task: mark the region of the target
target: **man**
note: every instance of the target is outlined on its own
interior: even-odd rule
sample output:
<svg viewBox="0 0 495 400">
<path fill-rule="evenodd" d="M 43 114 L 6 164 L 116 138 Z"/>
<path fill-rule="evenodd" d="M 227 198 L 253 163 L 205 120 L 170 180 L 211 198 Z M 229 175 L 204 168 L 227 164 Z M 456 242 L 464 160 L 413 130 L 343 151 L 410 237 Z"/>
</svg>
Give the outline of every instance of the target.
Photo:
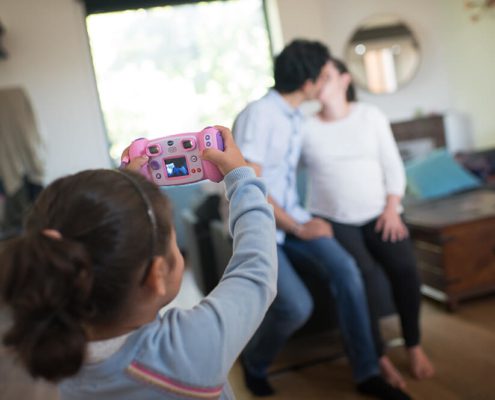
<svg viewBox="0 0 495 400">
<path fill-rule="evenodd" d="M 409 399 L 407 395 L 387 383 L 380 375 L 379 365 L 372 338 L 363 283 L 355 262 L 333 237 L 331 226 L 322 219 L 314 218 L 300 206 L 296 189 L 296 170 L 301 150 L 301 134 L 300 129 L 303 117 L 298 107 L 305 101 L 316 99 L 328 77 L 331 59 L 329 51 L 322 43 L 303 40 L 294 40 L 275 59 L 274 71 L 275 85 L 264 97 L 248 105 L 237 117 L 233 129 L 236 141 L 246 159 L 259 175 L 264 178 L 269 189 L 269 200 L 274 208 L 277 225 L 278 261 L 279 267 L 278 294 L 259 329 L 246 348 L 241 358 L 248 388 L 257 396 L 266 396 L 274 393 L 267 379 L 267 369 L 288 338 L 309 319 L 313 307 L 311 295 L 295 271 L 287 254 L 293 252 L 304 255 L 327 272 L 330 292 L 335 298 L 342 333 L 358 391 L 384 399 Z"/>
</svg>

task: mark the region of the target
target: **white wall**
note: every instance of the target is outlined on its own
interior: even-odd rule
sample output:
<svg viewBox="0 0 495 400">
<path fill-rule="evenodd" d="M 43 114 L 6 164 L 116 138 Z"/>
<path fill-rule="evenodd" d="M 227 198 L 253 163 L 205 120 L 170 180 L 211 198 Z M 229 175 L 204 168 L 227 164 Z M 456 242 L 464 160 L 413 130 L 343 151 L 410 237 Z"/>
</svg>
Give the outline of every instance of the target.
<svg viewBox="0 0 495 400">
<path fill-rule="evenodd" d="M 469 18 L 469 14 L 461 7 L 451 8 L 451 0 L 442 0 L 443 11 L 441 15 L 444 28 L 441 32 L 441 41 L 446 50 L 447 57 L 445 61 L 448 66 L 448 78 L 452 88 L 453 97 L 452 102 L 454 108 L 472 116 L 471 120 L 475 134 L 475 144 L 479 147 L 495 146 L 495 10 L 492 10 L 490 15 L 482 16 L 478 22 L 472 22 Z"/>
<path fill-rule="evenodd" d="M 493 73 L 495 69 L 495 54 L 493 40 L 495 36 L 495 23 L 493 17 L 475 24 L 470 23 L 463 9 L 463 0 L 303 0 L 277 0 L 284 42 L 300 36 L 322 40 L 328 44 L 336 55 L 343 56 L 346 42 L 360 21 L 372 15 L 392 13 L 402 17 L 417 35 L 422 51 L 422 64 L 413 82 L 395 94 L 378 96 L 361 94 L 362 99 L 373 102 L 382 108 L 392 120 L 411 118 L 419 107 L 424 112 L 441 112 L 455 108 L 470 115 L 475 129 L 475 146 L 481 147 L 495 144 L 495 119 L 492 112 L 495 102 L 495 91 Z M 79 0 L 0 0 L 0 19 L 7 29 L 5 44 L 11 56 L 5 61 L 0 61 L 0 87 L 22 85 L 31 97 L 41 130 L 47 144 L 47 180 L 85 168 L 109 167 L 110 163 L 85 29 L 84 14 Z"/>
<path fill-rule="evenodd" d="M 31 99 L 41 133 L 46 143 L 47 173 L 47 182 L 62 175 L 88 168 L 109 167 L 110 163 L 102 119 L 99 108 L 96 89 L 84 23 L 84 16 L 81 4 L 75 0 L 0 0 L 0 18 L 6 30 L 5 46 L 9 54 L 9 59 L 0 62 L 0 88 L 10 86 L 23 86 Z"/>
</svg>

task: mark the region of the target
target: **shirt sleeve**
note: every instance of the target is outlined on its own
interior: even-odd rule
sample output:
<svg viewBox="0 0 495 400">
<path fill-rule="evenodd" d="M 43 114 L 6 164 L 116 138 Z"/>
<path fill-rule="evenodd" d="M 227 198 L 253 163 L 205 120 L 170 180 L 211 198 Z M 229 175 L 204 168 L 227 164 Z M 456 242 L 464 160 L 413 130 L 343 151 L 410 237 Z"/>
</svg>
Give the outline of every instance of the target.
<svg viewBox="0 0 495 400">
<path fill-rule="evenodd" d="M 173 309 L 166 313 L 163 320 L 165 337 L 161 336 L 161 348 L 165 357 L 173 346 L 174 372 L 170 373 L 189 385 L 205 387 L 215 385 L 221 385 L 226 382 L 228 373 L 238 356 L 262 321 L 267 310 L 276 295 L 277 265 L 275 234 L 275 223 L 272 206 L 266 201 L 266 188 L 260 179 L 256 178 L 253 170 L 247 166 L 231 171 L 225 178 L 227 196 L 230 201 L 230 229 L 233 236 L 233 254 L 221 280 L 217 287 L 193 309 L 187 310 Z"/>
<path fill-rule="evenodd" d="M 269 145 L 269 132 L 268 121 L 265 115 L 266 109 L 258 106 L 258 103 L 252 103 L 239 114 L 234 123 L 233 129 L 233 133 L 236 143 L 244 157 L 248 161 L 263 166 L 265 163 L 265 159 Z"/>
<path fill-rule="evenodd" d="M 378 109 L 374 109 L 373 113 L 378 141 L 380 162 L 384 172 L 385 186 L 388 195 L 397 195 L 403 197 L 405 190 L 406 182 L 404 166 L 387 117 Z"/>
</svg>

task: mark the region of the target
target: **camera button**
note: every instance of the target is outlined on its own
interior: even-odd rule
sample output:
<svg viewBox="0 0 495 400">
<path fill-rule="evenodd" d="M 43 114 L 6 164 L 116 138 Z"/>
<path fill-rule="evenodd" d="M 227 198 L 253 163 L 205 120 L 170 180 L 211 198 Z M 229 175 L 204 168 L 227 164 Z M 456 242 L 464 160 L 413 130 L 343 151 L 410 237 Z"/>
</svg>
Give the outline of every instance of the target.
<svg viewBox="0 0 495 400">
<path fill-rule="evenodd" d="M 192 168 L 194 169 L 191 169 L 191 172 L 194 173 L 196 172 L 196 169 Z"/>
<path fill-rule="evenodd" d="M 197 172 L 201 172 L 201 168 L 197 168 Z"/>
<path fill-rule="evenodd" d="M 206 140 L 210 140 L 210 135 L 206 135 L 205 138 Z"/>
<path fill-rule="evenodd" d="M 191 156 L 191 160 L 192 162 L 196 162 L 198 158 L 195 156 Z"/>
<path fill-rule="evenodd" d="M 149 165 L 150 165 L 150 167 L 154 170 L 159 170 L 160 168 L 160 163 L 157 161 L 151 161 Z"/>
<path fill-rule="evenodd" d="M 149 154 L 154 155 L 160 154 L 161 150 L 159 145 L 152 145 L 150 146 L 149 146 L 147 150 L 148 150 Z"/>
<path fill-rule="evenodd" d="M 207 147 L 210 147 L 211 146 L 211 142 L 207 141 L 206 144 Z"/>
<path fill-rule="evenodd" d="M 157 179 L 161 179 L 161 177 L 162 177 L 160 173 L 158 173 L 155 175 Z"/>
</svg>

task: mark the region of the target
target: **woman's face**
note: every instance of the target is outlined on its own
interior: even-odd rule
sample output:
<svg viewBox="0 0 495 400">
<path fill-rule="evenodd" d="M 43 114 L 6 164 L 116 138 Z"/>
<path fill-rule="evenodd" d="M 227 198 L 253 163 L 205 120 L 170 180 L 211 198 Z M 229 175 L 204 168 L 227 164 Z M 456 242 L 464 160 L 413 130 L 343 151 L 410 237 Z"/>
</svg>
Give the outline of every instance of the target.
<svg viewBox="0 0 495 400">
<path fill-rule="evenodd" d="M 341 74 L 334 64 L 331 62 L 328 71 L 328 78 L 324 85 L 322 90 L 319 96 L 318 100 L 324 104 L 327 104 L 335 100 L 340 98 L 345 97 L 348 86 L 350 82 L 350 75 L 346 73 Z"/>
</svg>

